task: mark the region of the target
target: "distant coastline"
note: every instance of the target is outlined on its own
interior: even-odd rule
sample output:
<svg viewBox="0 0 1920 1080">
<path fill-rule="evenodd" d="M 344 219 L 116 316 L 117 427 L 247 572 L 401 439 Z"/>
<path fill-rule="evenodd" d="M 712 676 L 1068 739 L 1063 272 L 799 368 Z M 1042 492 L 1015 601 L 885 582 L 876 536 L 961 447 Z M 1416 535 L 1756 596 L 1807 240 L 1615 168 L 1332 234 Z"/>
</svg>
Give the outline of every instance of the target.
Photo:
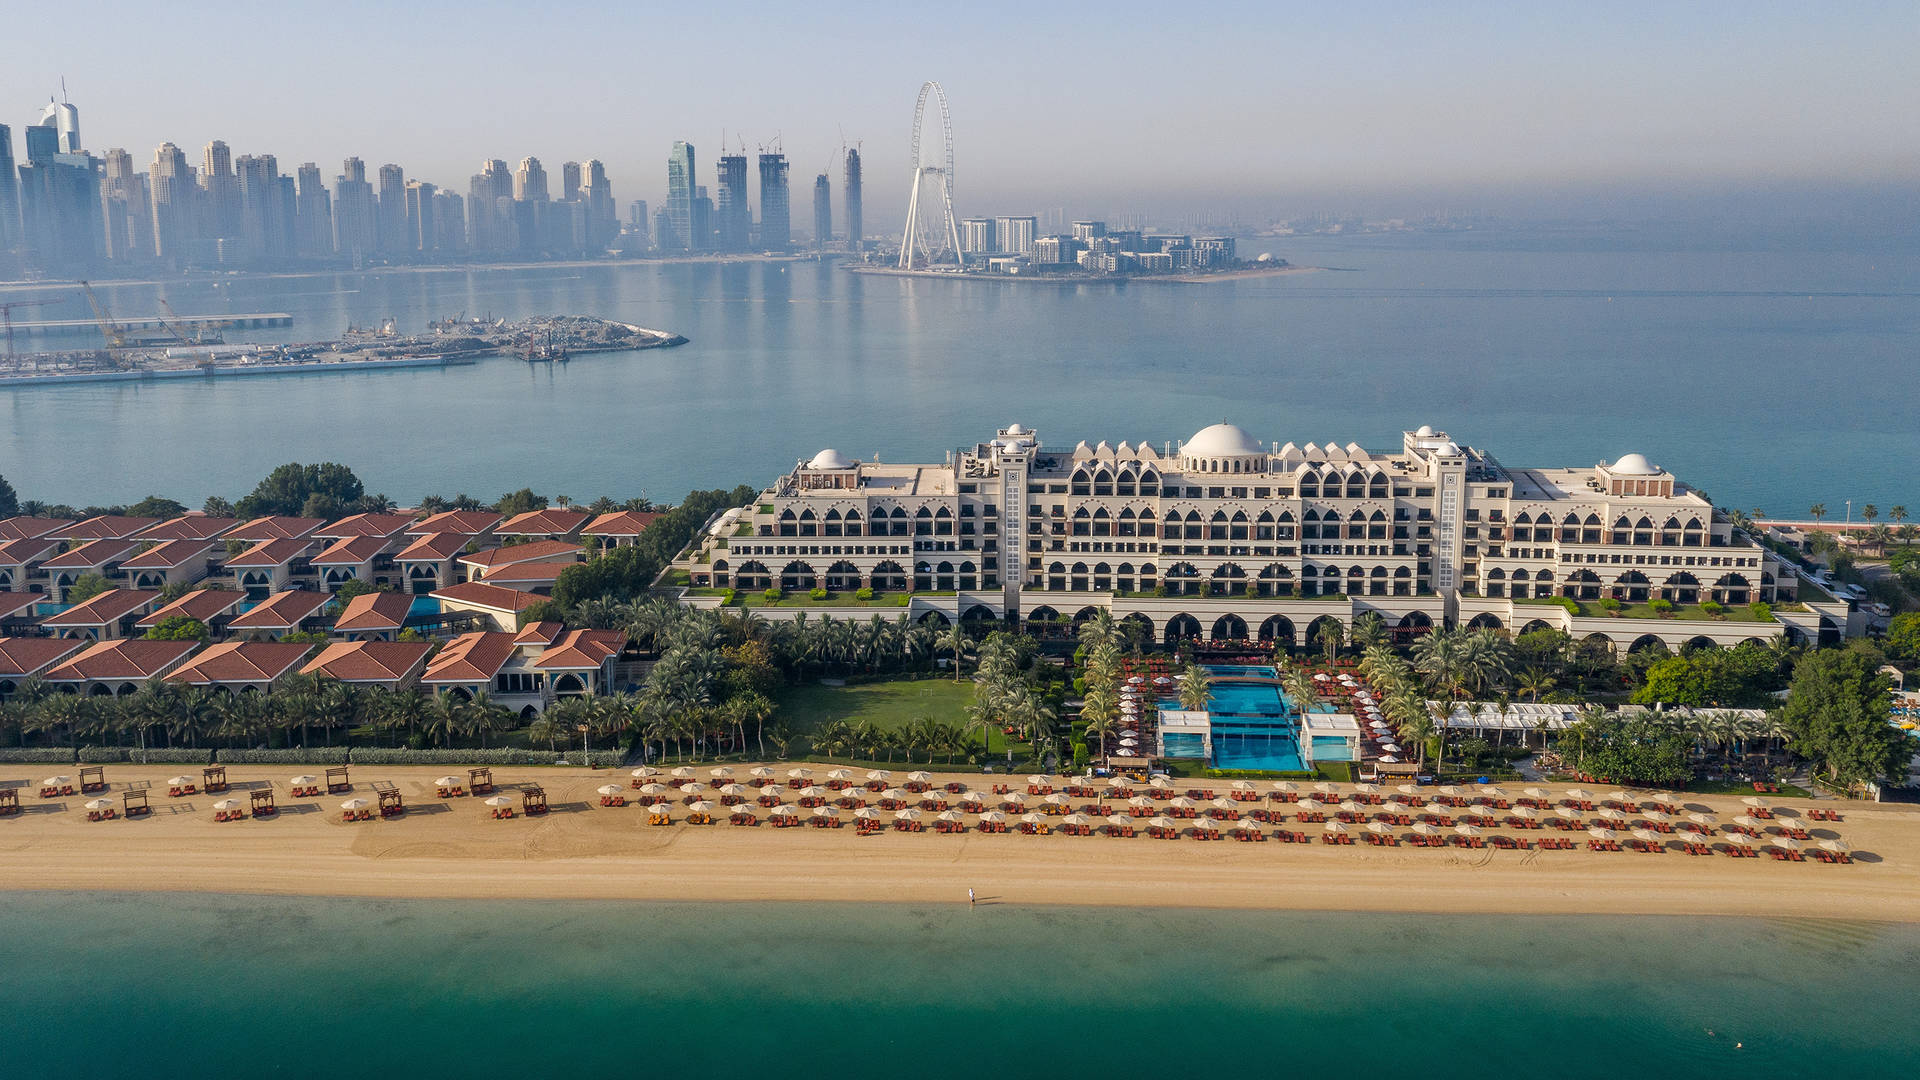
<svg viewBox="0 0 1920 1080">
<path fill-rule="evenodd" d="M 963 273 L 947 270 L 911 270 L 892 267 L 853 265 L 845 268 L 852 273 L 874 276 L 921 278 L 948 280 L 1050 284 L 1058 285 L 1151 283 L 1166 284 L 1205 284 L 1319 272 L 1323 267 L 1283 265 L 1270 268 L 1250 267 L 1206 273 L 1162 274 L 1029 274 Z"/>
<path fill-rule="evenodd" d="M 512 271 L 605 267 L 750 264 L 767 264 L 817 261 L 814 253 L 766 254 L 719 254 L 611 259 L 587 259 L 511 262 L 414 264 L 260 271 L 241 269 L 195 271 L 127 278 L 91 278 L 95 286 L 157 286 L 187 283 L 214 283 L 231 280 L 294 280 L 347 275 L 434 274 L 438 273 Z M 22 280 L 0 281 L 0 291 L 52 290 L 78 287 L 78 280 Z"/>
</svg>

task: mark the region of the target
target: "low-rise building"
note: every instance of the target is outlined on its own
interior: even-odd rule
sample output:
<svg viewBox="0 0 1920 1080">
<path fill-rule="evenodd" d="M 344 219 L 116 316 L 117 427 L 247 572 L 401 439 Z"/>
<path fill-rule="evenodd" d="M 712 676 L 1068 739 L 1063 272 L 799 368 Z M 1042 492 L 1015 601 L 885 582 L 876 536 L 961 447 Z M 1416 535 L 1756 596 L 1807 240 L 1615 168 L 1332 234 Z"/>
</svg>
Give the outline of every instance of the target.
<svg viewBox="0 0 1920 1080">
<path fill-rule="evenodd" d="M 8 636 L 0 638 L 0 702 L 7 701 L 28 679 L 40 679 L 53 669 L 89 646 L 83 639 Z"/>
<path fill-rule="evenodd" d="M 156 591 L 113 589 L 101 593 L 54 615 L 44 617 L 40 624 L 57 636 L 105 641 L 135 635 L 137 620 L 156 609 L 161 595 Z"/>
<path fill-rule="evenodd" d="M 499 526 L 496 531 L 497 535 L 537 539 L 577 541 L 582 529 L 595 516 L 589 513 L 559 508 L 551 508 L 518 514 Z"/>
<path fill-rule="evenodd" d="M 49 592 L 48 576 L 43 566 L 47 560 L 60 554 L 61 541 L 50 537 L 10 539 L 0 543 L 0 591 L 40 594 Z"/>
<path fill-rule="evenodd" d="M 189 592 L 139 618 L 134 625 L 135 631 L 144 633 L 173 618 L 184 618 L 197 621 L 208 628 L 210 640 L 218 640 L 223 637 L 230 621 L 247 598 L 244 593 L 227 589 L 202 589 Z"/>
<path fill-rule="evenodd" d="M 43 680 L 57 691 L 93 696 L 125 697 L 134 694 L 147 682 L 165 677 L 181 665 L 198 646 L 196 642 L 120 639 L 98 642 L 48 671 Z"/>
<path fill-rule="evenodd" d="M 79 543 L 66 551 L 48 558 L 39 565 L 47 575 L 48 595 L 62 602 L 81 577 L 96 573 L 114 582 L 124 581 L 126 576 L 121 569 L 122 562 L 133 554 L 138 546 L 136 540 L 104 538 Z"/>
<path fill-rule="evenodd" d="M 227 625 L 228 633 L 253 640 L 276 639 L 291 633 L 305 633 L 323 629 L 327 622 L 323 613 L 332 598 L 330 594 L 314 590 L 288 590 L 273 594 L 250 609 L 230 619 Z"/>
<path fill-rule="evenodd" d="M 172 584 L 192 585 L 208 577 L 219 557 L 215 552 L 225 550 L 217 541 L 198 538 L 182 538 L 159 542 L 156 546 L 132 555 L 119 564 L 132 587 L 142 589 L 159 589 Z"/>
<path fill-rule="evenodd" d="M 313 650 L 309 645 L 268 641 L 231 641 L 212 645 L 169 673 L 167 678 L 196 688 L 229 693 L 269 692 L 274 686 L 297 670 Z"/>
<path fill-rule="evenodd" d="M 443 613 L 471 612 L 483 617 L 487 625 L 496 630 L 511 632 L 518 631 L 521 613 L 546 599 L 539 595 L 477 581 L 473 581 L 442 589 L 436 595 Z"/>
<path fill-rule="evenodd" d="M 308 537 L 265 539 L 258 541 L 238 555 L 231 557 L 225 565 L 237 588 L 257 602 L 272 594 L 315 583 L 315 575 L 310 560 L 319 547 L 319 541 Z"/>
<path fill-rule="evenodd" d="M 411 609 L 412 599 L 408 594 L 393 592 L 372 592 L 353 597 L 336 617 L 332 630 L 334 636 L 350 640 L 395 640 L 404 629 Z"/>
<path fill-rule="evenodd" d="M 396 691 L 414 688 L 425 669 L 434 646 L 423 642 L 354 641 L 330 643 L 301 668 L 302 674 L 319 675 L 345 683 L 362 686 L 377 686 Z"/>
</svg>

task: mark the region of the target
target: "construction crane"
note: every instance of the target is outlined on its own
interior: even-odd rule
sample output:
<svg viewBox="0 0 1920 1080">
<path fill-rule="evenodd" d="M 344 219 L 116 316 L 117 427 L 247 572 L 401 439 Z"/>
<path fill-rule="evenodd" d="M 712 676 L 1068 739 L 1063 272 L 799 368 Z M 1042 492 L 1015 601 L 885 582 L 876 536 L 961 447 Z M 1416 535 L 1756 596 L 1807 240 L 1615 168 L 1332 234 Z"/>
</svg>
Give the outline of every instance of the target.
<svg viewBox="0 0 1920 1080">
<path fill-rule="evenodd" d="M 0 303 L 0 322 L 4 322 L 6 342 L 6 358 L 10 363 L 16 356 L 12 311 L 17 308 L 25 308 L 65 302 L 66 296 L 54 298 Z"/>
<path fill-rule="evenodd" d="M 125 348 L 128 331 L 113 320 L 110 312 L 94 292 L 86 280 L 79 281 L 97 323 L 109 348 Z"/>
<path fill-rule="evenodd" d="M 225 321 L 201 324 L 192 337 L 188 336 L 181 327 L 181 318 L 163 297 L 157 301 L 166 315 L 159 319 L 163 328 L 183 345 L 189 347 L 223 343 L 224 339 L 221 332 L 232 324 Z"/>
</svg>

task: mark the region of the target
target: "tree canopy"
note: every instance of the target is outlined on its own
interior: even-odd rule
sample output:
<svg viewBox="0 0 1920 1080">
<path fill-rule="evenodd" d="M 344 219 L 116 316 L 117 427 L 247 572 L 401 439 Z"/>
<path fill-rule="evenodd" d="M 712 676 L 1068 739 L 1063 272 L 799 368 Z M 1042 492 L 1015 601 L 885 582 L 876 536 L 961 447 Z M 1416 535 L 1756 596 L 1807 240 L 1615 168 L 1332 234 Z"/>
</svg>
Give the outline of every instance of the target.
<svg viewBox="0 0 1920 1080">
<path fill-rule="evenodd" d="M 1584 718 L 1568 732 L 1578 747 L 1578 760 L 1583 770 L 1603 782 L 1668 787 L 1683 784 L 1692 776 L 1687 759 L 1689 739 L 1672 725 L 1643 717 L 1627 719 L 1597 712 Z"/>
<path fill-rule="evenodd" d="M 553 592 L 553 601 L 561 608 L 571 608 L 583 601 L 605 598 L 627 600 L 648 588 L 661 571 L 688 543 L 698 529 L 718 510 L 746 503 L 755 497 L 754 489 L 743 485 L 729 491 L 719 489 L 693 492 L 677 507 L 663 514 L 644 530 L 633 545 L 613 549 L 582 564 L 567 567 L 558 577 Z"/>
<path fill-rule="evenodd" d="M 287 463 L 276 468 L 236 505 L 237 516 L 248 518 L 269 515 L 336 517 L 348 511 L 365 493 L 363 484 L 347 466 L 329 462 L 310 465 Z M 331 514 L 307 513 L 308 509 L 337 511 Z"/>
<path fill-rule="evenodd" d="M 0 476 L 0 518 L 16 516 L 20 511 L 17 495 L 13 487 L 5 480 L 4 476 Z"/>
<path fill-rule="evenodd" d="M 1866 782 L 1903 776 L 1912 752 L 1907 736 L 1889 724 L 1890 684 L 1867 656 L 1848 650 L 1819 650 L 1802 656 L 1795 668 L 1781 724 L 1789 731 L 1793 749 L 1814 764 L 1834 784 L 1849 787 Z"/>
<path fill-rule="evenodd" d="M 125 511 L 129 516 L 144 517 L 173 518 L 184 515 L 187 511 L 187 506 L 175 500 L 151 494 L 138 502 L 128 506 Z"/>
<path fill-rule="evenodd" d="M 167 618 L 148 630 L 144 636 L 150 640 L 177 641 L 205 641 L 209 635 L 208 628 L 200 621 L 187 616 L 175 615 Z"/>
</svg>

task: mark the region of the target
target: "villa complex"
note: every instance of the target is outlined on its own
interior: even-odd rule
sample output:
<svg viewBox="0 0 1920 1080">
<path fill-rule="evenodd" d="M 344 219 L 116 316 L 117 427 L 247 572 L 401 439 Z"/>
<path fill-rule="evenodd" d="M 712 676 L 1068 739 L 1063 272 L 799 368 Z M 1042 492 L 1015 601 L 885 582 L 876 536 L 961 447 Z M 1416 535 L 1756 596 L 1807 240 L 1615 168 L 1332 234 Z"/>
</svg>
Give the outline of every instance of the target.
<svg viewBox="0 0 1920 1080">
<path fill-rule="evenodd" d="M 913 615 L 1045 625 L 1108 610 L 1115 617 L 1145 622 L 1157 641 L 1191 638 L 1308 646 L 1323 619 L 1343 625 L 1374 612 L 1402 639 L 1440 624 L 1526 629 L 1549 627 L 1631 648 L 1657 641 L 1669 647 L 1770 638 L 1835 639 L 1848 631 L 1849 610 L 1734 527 L 1707 499 L 1638 453 L 1587 468 L 1514 468 L 1426 426 L 1406 433 L 1395 451 L 1370 451 L 1353 444 L 1263 444 L 1235 425 L 1210 425 L 1179 445 L 1106 444 L 1051 451 L 1018 423 L 929 465 L 860 462 L 829 449 L 797 464 L 749 505 L 727 512 L 677 568 L 691 585 L 683 601 L 696 606 L 755 601 L 768 588 L 798 596 L 762 612 L 770 617 L 826 611 L 862 618 L 901 599 Z"/>
</svg>

